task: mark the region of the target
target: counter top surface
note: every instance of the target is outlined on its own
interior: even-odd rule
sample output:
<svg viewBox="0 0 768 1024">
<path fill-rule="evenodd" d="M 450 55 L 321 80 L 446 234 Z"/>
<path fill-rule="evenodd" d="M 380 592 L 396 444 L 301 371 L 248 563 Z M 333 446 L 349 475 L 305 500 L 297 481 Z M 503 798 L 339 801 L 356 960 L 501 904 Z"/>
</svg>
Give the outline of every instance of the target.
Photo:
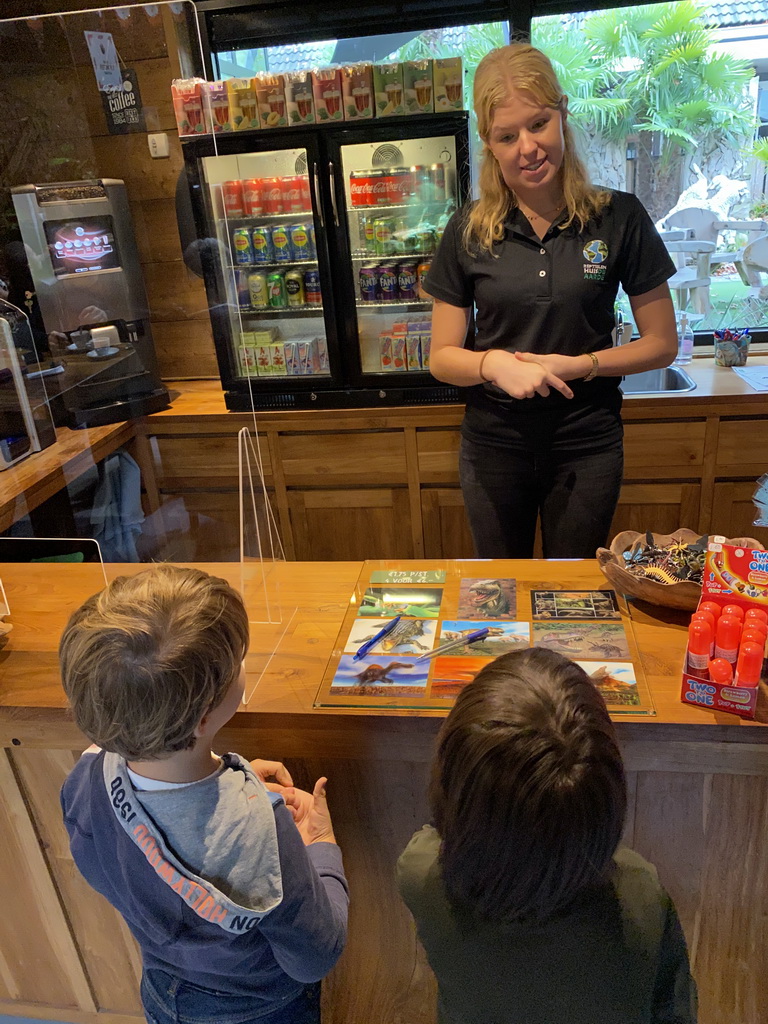
<svg viewBox="0 0 768 1024">
<path fill-rule="evenodd" d="M 629 395 L 625 397 L 624 412 L 630 416 L 652 409 L 657 412 L 681 409 L 703 403 L 720 405 L 732 403 L 734 414 L 745 411 L 745 406 L 768 405 L 768 393 L 757 391 L 729 368 L 717 367 L 712 356 L 693 359 L 692 363 L 684 368 L 696 383 L 696 389 L 690 392 L 655 395 Z M 227 411 L 220 382 L 211 380 L 194 381 L 167 381 L 172 399 L 172 407 L 141 420 L 147 432 L 162 431 L 162 421 L 190 417 L 221 417 L 225 419 L 248 417 L 247 413 L 234 414 Z M 323 415 L 341 419 L 345 417 L 367 420 L 373 417 L 398 413 L 417 423 L 419 419 L 434 421 L 436 412 L 440 409 L 447 418 L 461 416 L 462 404 L 439 405 L 330 410 L 320 409 L 311 411 L 312 418 Z M 281 411 L 258 410 L 259 421 L 306 420 L 309 410 Z M 748 365 L 768 366 L 768 355 L 751 358 Z"/>
<path fill-rule="evenodd" d="M 235 719 L 243 725 L 262 716 L 290 716 L 395 717 L 435 717 L 444 712 L 324 708 L 316 710 L 312 705 L 364 562 L 285 562 L 270 568 L 270 583 L 279 582 L 282 608 L 282 624 L 251 626 L 251 649 L 247 661 L 249 702 Z M 71 612 L 89 595 L 105 585 L 100 565 L 22 565 L 0 564 L 0 572 L 11 611 L 12 630 L 0 652 L 0 730 L 7 736 L 25 723 L 39 727 L 67 721 L 56 653 L 59 637 Z M 616 719 L 621 729 L 634 723 L 644 736 L 664 725 L 680 727 L 676 734 L 697 739 L 768 743 L 768 730 L 734 716 L 685 707 L 679 702 L 680 680 L 688 614 L 631 602 L 629 622 L 658 715 L 650 719 L 623 715 Z M 529 589 L 604 589 L 607 583 L 593 560 L 559 562 L 543 561 L 451 562 L 432 560 L 377 562 L 376 567 L 399 569 L 458 568 L 463 576 L 506 577 L 517 579 L 519 618 L 530 617 Z M 254 608 L 259 572 L 251 567 L 242 579 L 239 563 L 217 563 L 198 566 L 224 577 L 245 594 L 247 606 Z M 146 565 L 105 565 L 108 577 L 141 571 Z M 267 666 L 257 686 L 260 667 Z"/>
</svg>

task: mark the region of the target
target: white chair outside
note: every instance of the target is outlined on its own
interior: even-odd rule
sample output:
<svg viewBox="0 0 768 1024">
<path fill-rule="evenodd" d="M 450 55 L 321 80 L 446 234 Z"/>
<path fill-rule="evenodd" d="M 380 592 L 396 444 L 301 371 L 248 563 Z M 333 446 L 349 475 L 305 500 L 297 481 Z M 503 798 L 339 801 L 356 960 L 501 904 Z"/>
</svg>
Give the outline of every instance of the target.
<svg viewBox="0 0 768 1024">
<path fill-rule="evenodd" d="M 675 294 L 678 311 L 685 310 L 690 300 L 696 313 L 707 314 L 711 311 L 710 290 L 711 276 L 710 261 L 716 247 L 714 242 L 694 240 L 666 241 L 665 245 L 678 269 L 676 273 L 667 282 L 670 288 Z"/>
<path fill-rule="evenodd" d="M 762 285 L 762 274 L 768 275 L 768 233 L 763 237 L 750 243 L 744 247 L 742 259 L 743 275 L 750 283 L 752 294 L 761 299 L 768 300 L 768 285 Z"/>
<path fill-rule="evenodd" d="M 742 258 L 744 247 L 734 251 L 721 250 L 717 251 L 720 233 L 724 231 L 737 231 L 747 234 L 747 244 L 768 233 L 768 223 L 762 220 L 749 220 L 721 219 L 713 211 L 703 208 L 690 207 L 675 212 L 663 220 L 664 229 L 687 228 L 692 229 L 697 240 L 712 242 L 717 247 L 710 258 L 710 268 L 729 263 L 733 263 L 746 286 L 753 286 L 754 282 L 750 281 L 744 271 Z"/>
</svg>

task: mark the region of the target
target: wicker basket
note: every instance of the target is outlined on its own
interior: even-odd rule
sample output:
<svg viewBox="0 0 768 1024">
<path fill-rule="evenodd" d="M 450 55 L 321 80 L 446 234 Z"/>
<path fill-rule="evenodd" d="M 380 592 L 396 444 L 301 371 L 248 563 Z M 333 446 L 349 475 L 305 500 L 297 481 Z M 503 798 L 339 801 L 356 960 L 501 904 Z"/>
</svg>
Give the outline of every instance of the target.
<svg viewBox="0 0 768 1024">
<path fill-rule="evenodd" d="M 630 573 L 625 567 L 624 553 L 639 539 L 645 541 L 646 534 L 633 531 L 623 531 L 614 538 L 609 548 L 599 548 L 595 554 L 601 570 L 616 591 L 657 605 L 691 611 L 697 607 L 701 594 L 701 585 L 690 581 L 682 581 L 672 584 L 665 584 Z M 675 542 L 692 543 L 699 539 L 699 533 L 686 529 L 680 529 L 671 535 L 651 534 L 654 544 L 662 547 Z M 732 538 L 725 540 L 726 544 L 762 550 L 764 545 L 752 538 Z"/>
</svg>

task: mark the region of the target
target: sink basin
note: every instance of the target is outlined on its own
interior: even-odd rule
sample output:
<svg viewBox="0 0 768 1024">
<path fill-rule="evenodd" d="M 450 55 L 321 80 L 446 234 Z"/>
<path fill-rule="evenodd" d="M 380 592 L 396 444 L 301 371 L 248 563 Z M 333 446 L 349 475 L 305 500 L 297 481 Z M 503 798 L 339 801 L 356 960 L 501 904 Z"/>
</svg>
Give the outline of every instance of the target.
<svg viewBox="0 0 768 1024">
<path fill-rule="evenodd" d="M 620 386 L 624 394 L 656 394 L 690 392 L 696 388 L 696 384 L 684 370 L 674 365 L 669 367 L 646 371 L 625 377 Z"/>
</svg>

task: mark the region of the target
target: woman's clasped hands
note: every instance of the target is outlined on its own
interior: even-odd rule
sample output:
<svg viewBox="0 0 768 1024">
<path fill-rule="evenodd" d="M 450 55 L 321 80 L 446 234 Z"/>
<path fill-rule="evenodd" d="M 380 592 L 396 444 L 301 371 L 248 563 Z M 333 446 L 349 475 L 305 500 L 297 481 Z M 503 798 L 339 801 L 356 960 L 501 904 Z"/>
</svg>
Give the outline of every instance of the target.
<svg viewBox="0 0 768 1024">
<path fill-rule="evenodd" d="M 551 388 L 559 391 L 568 399 L 573 398 L 573 392 L 565 381 L 548 362 L 562 361 L 564 364 L 571 361 L 570 357 L 533 355 L 529 353 L 511 353 L 502 349 L 493 349 L 488 353 L 483 365 L 483 376 L 515 399 L 531 398 L 535 393 L 547 398 Z M 575 372 L 571 375 L 571 379 L 579 374 Z"/>
</svg>

